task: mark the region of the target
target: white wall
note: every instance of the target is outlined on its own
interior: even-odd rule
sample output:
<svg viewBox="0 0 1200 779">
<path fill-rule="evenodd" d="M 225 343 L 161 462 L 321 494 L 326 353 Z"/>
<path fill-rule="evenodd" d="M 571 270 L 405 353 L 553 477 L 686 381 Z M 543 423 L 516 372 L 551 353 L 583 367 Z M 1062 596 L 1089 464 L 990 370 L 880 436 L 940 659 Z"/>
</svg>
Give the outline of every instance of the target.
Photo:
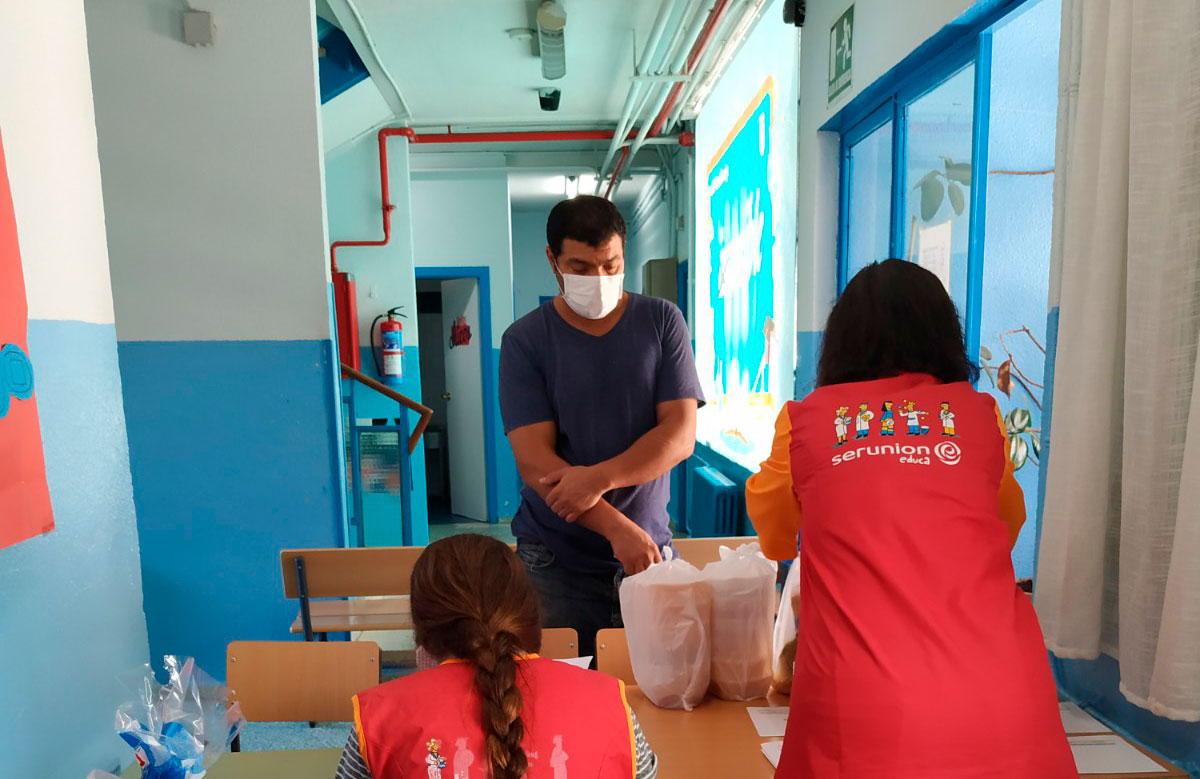
<svg viewBox="0 0 1200 779">
<path fill-rule="evenodd" d="M 18 225 L 30 319 L 58 319 L 110 324 L 114 321 L 103 206 L 97 195 L 100 184 L 100 168 L 96 153 L 95 124 L 82 0 L 47 4 L 19 4 L 6 12 L 17 14 L 2 26 L 0 41 L 11 65 L 8 78 L 0 79 L 0 127 L 7 150 L 7 165 Z"/>
<path fill-rule="evenodd" d="M 196 49 L 183 43 L 179 0 L 86 0 L 114 292 L 120 341 L 224 340 L 291 340 L 328 338 L 327 265 L 316 75 L 315 11 L 312 0 L 207 0 L 202 7 L 214 14 L 216 46 Z"/>
<path fill-rule="evenodd" d="M 442 266 L 488 266 L 490 271 L 493 347 L 499 348 L 500 337 L 513 320 L 512 286 L 513 282 L 512 241 L 507 171 L 502 167 L 503 155 L 471 155 L 480 162 L 500 162 L 494 171 L 477 168 L 467 171 L 456 171 L 450 168 L 418 170 L 415 162 L 412 177 L 412 210 L 414 262 L 417 267 Z"/>
<path fill-rule="evenodd" d="M 546 242 L 546 225 L 549 209 L 512 210 L 512 237 L 514 317 L 518 319 L 536 308 L 541 296 L 556 296 L 560 291 L 545 254 Z"/>
<path fill-rule="evenodd" d="M 967 0 L 854 0 L 852 84 L 833 104 L 828 103 L 829 32 L 833 24 L 850 5 L 850 0 L 809 0 L 801 47 L 799 83 L 800 117 L 799 121 L 797 213 L 797 330 L 813 331 L 822 329 L 836 292 L 836 229 L 838 194 L 837 135 L 819 132 L 819 128 L 858 94 L 973 4 Z"/>
<path fill-rule="evenodd" d="M 625 286 L 628 291 L 643 293 L 643 267 L 647 261 L 671 257 L 671 217 L 669 203 L 664 197 L 662 187 L 656 182 L 647 187 L 629 218 L 629 234 L 626 246 L 626 275 Z"/>
</svg>

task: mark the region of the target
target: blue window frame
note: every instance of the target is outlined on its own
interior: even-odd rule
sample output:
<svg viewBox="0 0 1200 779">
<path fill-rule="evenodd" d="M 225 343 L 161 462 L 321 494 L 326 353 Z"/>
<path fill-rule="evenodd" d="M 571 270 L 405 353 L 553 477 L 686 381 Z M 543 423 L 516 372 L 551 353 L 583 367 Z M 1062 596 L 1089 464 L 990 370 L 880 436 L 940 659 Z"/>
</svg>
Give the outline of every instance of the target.
<svg viewBox="0 0 1200 779">
<path fill-rule="evenodd" d="M 858 270 L 875 260 L 896 257 L 918 261 L 923 241 L 934 246 L 934 229 L 924 241 L 927 229 L 949 225 L 943 277 L 963 316 L 969 354 L 979 354 L 986 186 L 970 186 L 971 171 L 987 169 L 992 29 L 1028 0 L 982 0 L 854 99 L 821 129 L 840 133 L 840 191 L 837 243 L 837 280 L 839 293 Z M 946 156 L 943 170 L 926 164 L 926 174 L 913 183 L 913 158 L 937 127 L 923 120 L 936 115 L 945 118 L 955 111 L 970 119 L 969 129 L 964 123 L 956 139 L 940 138 L 969 159 Z M 937 262 L 937 251 L 926 254 Z M 969 94 L 970 106 L 962 106 Z M 933 180 L 921 186 L 927 176 Z"/>
</svg>

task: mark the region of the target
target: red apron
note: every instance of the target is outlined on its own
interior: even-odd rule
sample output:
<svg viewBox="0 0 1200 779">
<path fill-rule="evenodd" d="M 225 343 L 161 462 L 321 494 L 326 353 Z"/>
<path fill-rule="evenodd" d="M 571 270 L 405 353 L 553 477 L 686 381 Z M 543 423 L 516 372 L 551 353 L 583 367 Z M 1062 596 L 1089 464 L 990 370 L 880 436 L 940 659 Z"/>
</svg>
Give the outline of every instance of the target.
<svg viewBox="0 0 1200 779">
<path fill-rule="evenodd" d="M 768 554 L 781 559 L 795 554 L 796 534 L 802 524 L 800 636 L 784 750 L 776 776 L 825 779 L 1077 779 L 1074 763 L 1062 726 L 1043 637 L 1029 597 L 1016 587 L 1010 545 L 1025 516 L 1021 493 L 1013 478 L 995 401 L 965 383 L 944 385 L 927 376 L 911 376 L 821 388 L 800 403 L 789 403 L 780 418 L 773 457 L 747 486 L 750 513 Z"/>
<path fill-rule="evenodd" d="M 487 760 L 480 718 L 481 701 L 474 687 L 474 667 L 469 663 L 453 662 L 372 688 L 355 697 L 356 723 L 361 750 L 374 779 L 488 779 Z M 582 779 L 586 777 L 635 777 L 635 765 L 632 722 L 622 683 L 612 677 L 535 656 L 518 661 L 518 684 L 523 698 L 524 746 L 529 762 L 528 779 Z"/>
</svg>

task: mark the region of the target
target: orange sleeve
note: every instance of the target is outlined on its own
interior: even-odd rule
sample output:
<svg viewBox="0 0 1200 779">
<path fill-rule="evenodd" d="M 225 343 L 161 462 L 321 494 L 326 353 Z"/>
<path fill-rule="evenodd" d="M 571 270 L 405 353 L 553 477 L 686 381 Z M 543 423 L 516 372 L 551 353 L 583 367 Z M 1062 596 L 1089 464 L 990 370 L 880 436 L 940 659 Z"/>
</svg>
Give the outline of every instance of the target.
<svg viewBox="0 0 1200 779">
<path fill-rule="evenodd" d="M 791 560 L 796 557 L 798 537 L 802 524 L 802 510 L 794 489 L 790 459 L 790 447 L 792 434 L 790 417 L 786 405 L 777 418 L 775 435 L 769 459 L 762 463 L 758 472 L 747 481 L 746 488 L 747 513 L 758 534 L 760 546 L 765 556 L 774 560 Z"/>
<path fill-rule="evenodd" d="M 1022 489 L 1015 479 L 1015 469 L 1009 454 L 1010 444 L 1006 426 L 998 406 L 996 406 L 996 415 L 1004 448 L 1003 454 L 1004 468 L 998 495 L 1000 516 L 1009 528 L 1010 544 L 1015 546 L 1019 534 L 1026 520 L 1026 507 L 1024 494 Z"/>
</svg>

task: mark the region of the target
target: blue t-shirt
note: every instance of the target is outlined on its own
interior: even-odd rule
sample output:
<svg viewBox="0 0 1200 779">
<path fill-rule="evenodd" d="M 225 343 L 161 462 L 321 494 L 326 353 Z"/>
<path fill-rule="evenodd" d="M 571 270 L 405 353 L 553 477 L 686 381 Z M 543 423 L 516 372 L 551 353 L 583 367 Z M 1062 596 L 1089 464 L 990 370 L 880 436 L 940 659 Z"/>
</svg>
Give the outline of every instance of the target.
<svg viewBox="0 0 1200 779">
<path fill-rule="evenodd" d="M 613 329 L 603 336 L 592 336 L 569 325 L 549 301 L 516 322 L 505 333 L 501 346 L 499 394 L 505 432 L 549 420 L 557 427 L 556 453 L 571 465 L 590 466 L 619 455 L 657 424 L 656 406 L 661 402 L 692 398 L 703 401 L 687 327 L 680 310 L 668 301 L 630 293 L 626 309 Z M 562 564 L 581 570 L 602 572 L 618 566 L 606 537 L 558 517 L 532 489 L 524 486 L 520 506 L 512 523 L 516 538 L 537 541 L 550 548 Z M 608 492 L 604 499 L 645 530 L 660 547 L 671 540 L 668 524 L 669 475 L 665 474 L 651 482 Z"/>
</svg>

